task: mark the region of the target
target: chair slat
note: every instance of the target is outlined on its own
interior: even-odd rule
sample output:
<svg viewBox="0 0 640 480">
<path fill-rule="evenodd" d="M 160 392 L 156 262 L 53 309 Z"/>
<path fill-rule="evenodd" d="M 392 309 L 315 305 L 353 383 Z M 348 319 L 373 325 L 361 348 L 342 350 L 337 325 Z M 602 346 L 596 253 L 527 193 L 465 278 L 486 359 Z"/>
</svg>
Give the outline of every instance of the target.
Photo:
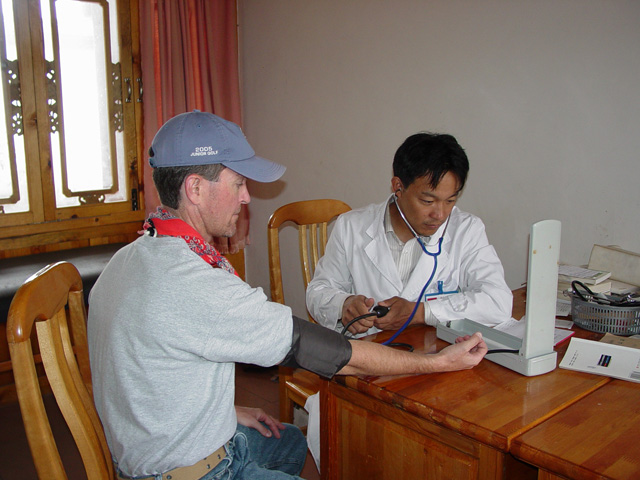
<svg viewBox="0 0 640 480">
<path fill-rule="evenodd" d="M 67 479 L 62 461 L 59 455 L 42 398 L 30 341 L 28 340 L 20 343 L 9 344 L 16 387 L 19 397 L 19 404 L 25 427 L 25 431 L 36 469 L 39 478 Z"/>
</svg>

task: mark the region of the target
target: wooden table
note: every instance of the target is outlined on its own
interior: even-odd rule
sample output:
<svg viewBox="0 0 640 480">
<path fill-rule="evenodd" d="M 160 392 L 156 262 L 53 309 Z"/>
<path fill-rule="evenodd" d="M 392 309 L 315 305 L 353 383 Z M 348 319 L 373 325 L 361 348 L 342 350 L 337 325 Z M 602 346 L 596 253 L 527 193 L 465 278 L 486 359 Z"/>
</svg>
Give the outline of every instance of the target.
<svg viewBox="0 0 640 480">
<path fill-rule="evenodd" d="M 514 439 L 609 382 L 609 378 L 561 369 L 535 377 L 526 377 L 484 359 L 473 370 L 427 375 L 383 377 L 337 377 L 321 386 L 321 406 L 323 425 L 321 432 L 321 467 L 323 479 L 435 479 L 439 478 L 508 479 L 536 478 L 537 470 L 508 454 Z M 408 328 L 397 341 L 412 344 L 416 351 L 435 353 L 447 344 L 437 338 L 434 327 L 419 326 Z M 519 318 L 524 308 L 524 292 L 516 292 L 514 318 Z M 376 342 L 385 340 L 394 332 L 383 332 L 368 338 Z"/>
<path fill-rule="evenodd" d="M 547 480 L 564 478 L 577 479 L 625 479 L 640 478 L 640 384 L 619 380 L 614 380 L 514 440 L 511 451 L 514 456 L 540 468 L 538 479 Z"/>
</svg>

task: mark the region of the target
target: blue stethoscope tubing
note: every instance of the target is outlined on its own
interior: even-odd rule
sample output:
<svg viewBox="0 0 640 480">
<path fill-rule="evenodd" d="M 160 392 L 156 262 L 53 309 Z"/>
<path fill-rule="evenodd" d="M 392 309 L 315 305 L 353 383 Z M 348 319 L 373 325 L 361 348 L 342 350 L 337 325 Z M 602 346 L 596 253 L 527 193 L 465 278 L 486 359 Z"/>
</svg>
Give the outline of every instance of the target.
<svg viewBox="0 0 640 480">
<path fill-rule="evenodd" d="M 393 200 L 404 223 L 408 226 L 411 231 L 420 245 L 424 253 L 434 258 L 434 263 L 431 274 L 423 287 L 412 311 L 405 323 L 401 326 L 391 338 L 382 343 L 383 345 L 387 345 L 393 342 L 406 328 L 411 322 L 424 295 L 426 290 L 431 283 L 435 275 L 437 268 L 437 259 L 441 252 L 443 239 L 449 223 L 450 215 L 447 219 L 447 222 L 444 230 L 438 242 L 438 248 L 437 252 L 429 252 L 427 249 L 425 244 L 406 219 L 397 201 L 396 195 L 394 193 Z"/>
</svg>

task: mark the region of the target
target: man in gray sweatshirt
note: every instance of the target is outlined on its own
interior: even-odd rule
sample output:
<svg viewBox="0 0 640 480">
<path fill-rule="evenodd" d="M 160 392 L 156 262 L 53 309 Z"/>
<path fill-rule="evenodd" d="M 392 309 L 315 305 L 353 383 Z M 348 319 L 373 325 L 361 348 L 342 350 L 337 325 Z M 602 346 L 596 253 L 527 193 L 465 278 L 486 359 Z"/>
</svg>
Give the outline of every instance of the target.
<svg viewBox="0 0 640 480">
<path fill-rule="evenodd" d="M 336 374 L 363 374 L 378 375 L 441 372 L 472 368 L 482 359 L 488 348 L 478 333 L 434 354 L 415 354 L 343 337 L 337 333 L 294 317 L 289 307 L 268 301 L 261 288 L 252 288 L 237 276 L 228 261 L 210 244 L 215 236 L 233 236 L 241 206 L 250 202 L 245 179 L 263 182 L 275 181 L 283 175 L 285 167 L 256 156 L 238 126 L 212 114 L 196 111 L 172 117 L 156 134 L 150 150 L 150 162 L 162 205 L 144 224 L 144 235 L 115 254 L 91 291 L 88 330 L 94 397 L 119 478 L 254 479 L 298 478 L 306 456 L 306 439 L 296 427 L 283 424 L 262 411 L 234 405 L 235 362 L 268 366 L 283 364 L 302 367 L 329 378 Z"/>
</svg>

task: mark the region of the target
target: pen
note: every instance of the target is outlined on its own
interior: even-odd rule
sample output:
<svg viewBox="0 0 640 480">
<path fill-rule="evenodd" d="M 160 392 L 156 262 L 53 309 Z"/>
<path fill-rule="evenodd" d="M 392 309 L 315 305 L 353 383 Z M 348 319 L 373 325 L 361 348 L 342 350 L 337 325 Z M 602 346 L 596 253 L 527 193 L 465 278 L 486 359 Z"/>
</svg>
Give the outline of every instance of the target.
<svg viewBox="0 0 640 480">
<path fill-rule="evenodd" d="M 430 301 L 436 299 L 441 296 L 454 294 L 459 293 L 459 289 L 454 290 L 450 291 L 444 291 L 443 288 L 443 281 L 438 281 L 437 284 L 437 292 L 433 293 L 429 293 L 425 294 L 425 301 Z"/>
<path fill-rule="evenodd" d="M 442 296 L 454 294 L 459 293 L 456 289 L 455 291 L 448 291 L 439 293 L 431 294 L 425 294 L 425 300 L 428 301 L 434 300 Z"/>
</svg>

